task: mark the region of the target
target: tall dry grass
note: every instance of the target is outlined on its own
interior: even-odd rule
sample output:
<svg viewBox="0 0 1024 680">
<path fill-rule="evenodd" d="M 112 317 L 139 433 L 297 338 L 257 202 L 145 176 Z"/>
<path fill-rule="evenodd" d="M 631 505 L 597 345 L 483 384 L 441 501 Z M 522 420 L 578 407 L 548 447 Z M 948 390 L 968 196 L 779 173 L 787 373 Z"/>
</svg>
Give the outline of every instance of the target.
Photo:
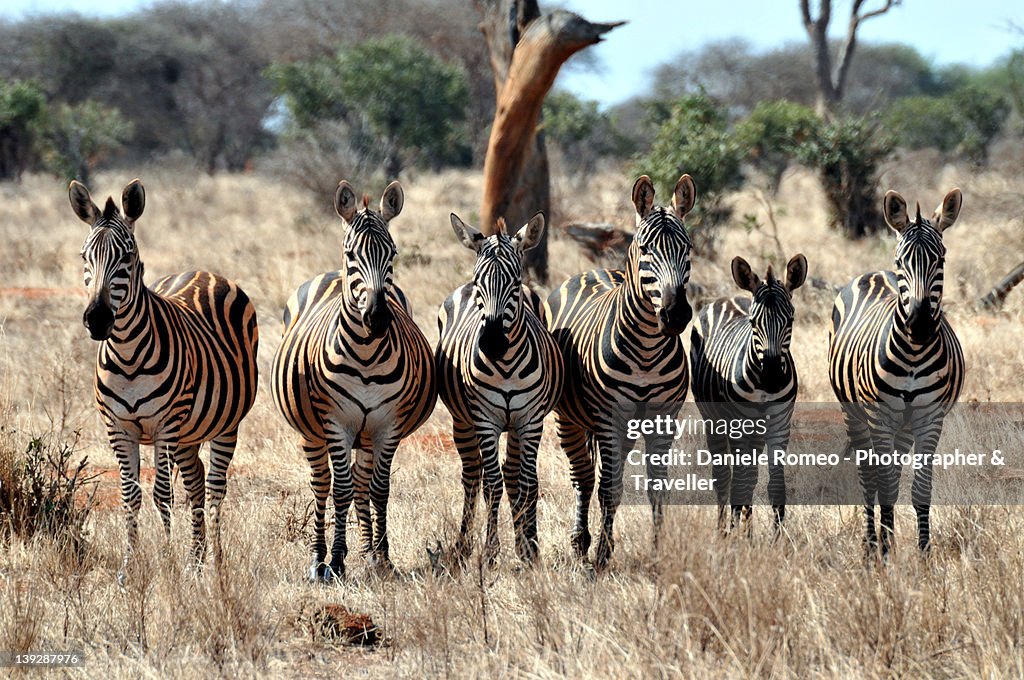
<svg viewBox="0 0 1024 680">
<path fill-rule="evenodd" d="M 148 500 L 141 515 L 142 546 L 122 589 L 116 581 L 124 535 L 113 473 L 105 476 L 88 522 L 86 556 L 72 564 L 56 542 L 44 536 L 13 540 L 0 551 L 0 650 L 84 649 L 88 676 L 334 676 L 347 671 L 370 675 L 675 677 L 680 676 L 996 676 L 1024 674 L 1024 526 L 1014 507 L 944 507 L 933 510 L 934 552 L 926 562 L 914 550 L 912 510 L 898 510 L 897 551 L 885 569 L 863 566 L 859 509 L 796 507 L 787 515 L 787 539 L 772 544 L 767 513 L 758 511 L 753 541 L 719 539 L 712 508 L 670 507 L 660 549 L 651 549 L 649 511 L 643 506 L 623 506 L 617 521 L 618 543 L 611 570 L 597 578 L 573 561 L 567 540 L 573 502 L 566 464 L 549 427 L 541 449 L 539 527 L 542 567 L 523 571 L 513 556 L 511 522 L 502 506 L 502 560 L 493 572 L 474 564 L 456 576 L 433 576 L 426 548 L 454 537 L 461 503 L 460 466 L 450 442 L 450 421 L 443 407 L 396 455 L 389 519 L 397 577 L 380 579 L 352 553 L 347 584 L 315 588 L 304 581 L 308 552 L 308 471 L 293 435 L 274 410 L 266 388 L 284 300 L 302 280 L 337 266 L 341 223 L 294 190 L 259 176 L 195 176 L 150 167 L 139 172 L 147 188 L 147 209 L 136 230 L 149 281 L 186 268 L 214 269 L 238 281 L 256 302 L 261 328 L 261 388 L 255 407 L 243 424 L 224 509 L 225 564 L 196 573 L 187 570 L 185 493 L 177 489 L 173 540 L 167 544 Z M 65 187 L 43 177 L 29 177 L 21 185 L 0 184 L 0 234 L 0 404 L 18 438 L 44 432 L 67 438 L 78 432 L 81 451 L 100 472 L 115 467 L 91 401 L 93 346 L 82 326 L 81 267 L 78 251 L 87 231 L 67 206 Z M 930 171 L 922 181 L 903 167 L 891 172 L 906 198 L 932 207 L 953 184 L 964 190 L 962 219 L 947 235 L 946 304 L 968 360 L 964 400 L 1020 400 L 1022 291 L 998 314 L 979 314 L 970 304 L 1021 258 L 1024 180 L 1010 174 L 969 172 L 951 166 Z M 811 175 L 796 172 L 771 202 L 776 225 L 753 190 L 733 196 L 738 213 L 754 213 L 762 228 L 727 230 L 718 261 L 696 260 L 692 278 L 701 298 L 733 293 L 727 260 L 740 253 L 760 269 L 803 251 L 819 284 L 798 291 L 794 347 L 804 401 L 832 400 L 826 373 L 826 322 L 834 295 L 829 289 L 864 271 L 890 266 L 893 241 L 888 236 L 850 244 L 825 227 L 823 200 Z M 436 341 L 436 308 L 447 292 L 470 277 L 473 258 L 450 234 L 449 211 L 474 221 L 481 179 L 472 173 L 447 172 L 408 178 L 405 212 L 391 226 L 400 250 L 396 273 L 429 340 Z M 609 170 L 585 183 L 559 181 L 555 187 L 561 218 L 633 223 L 627 194 L 633 178 Z M 337 645 L 315 623 L 318 610 L 331 602 L 368 615 L 383 629 L 384 644 L 369 650 Z M 555 234 L 552 243 L 553 281 L 594 266 L 575 246 Z M 102 174 L 91 188 L 96 196 L 117 195 L 131 176 Z M 382 187 L 355 187 L 377 198 Z"/>
</svg>

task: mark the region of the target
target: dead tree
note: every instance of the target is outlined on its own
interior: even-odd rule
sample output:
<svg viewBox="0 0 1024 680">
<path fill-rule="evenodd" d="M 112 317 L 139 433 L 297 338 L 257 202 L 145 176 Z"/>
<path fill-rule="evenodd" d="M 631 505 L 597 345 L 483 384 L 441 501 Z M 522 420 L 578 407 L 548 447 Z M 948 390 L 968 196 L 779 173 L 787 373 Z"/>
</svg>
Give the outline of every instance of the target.
<svg viewBox="0 0 1024 680">
<path fill-rule="evenodd" d="M 483 15 L 481 29 L 488 45 L 497 98 L 495 115 L 484 162 L 484 185 L 479 224 L 486 235 L 492 232 L 498 217 L 504 217 L 509 225 L 521 225 L 540 209 L 551 221 L 549 168 L 543 136 L 537 130 L 543 102 L 563 63 L 581 49 L 600 41 L 603 35 L 622 23 L 592 23 L 571 12 L 559 9 L 542 16 L 536 0 L 474 0 Z M 548 270 L 547 229 L 541 244 L 528 253 L 526 263 L 530 276 L 541 282 L 546 282 Z"/>
<path fill-rule="evenodd" d="M 1006 298 L 1011 291 L 1022 281 L 1024 281 L 1024 261 L 1012 270 L 988 293 L 978 300 L 978 306 L 982 309 L 988 311 L 997 311 L 1002 309 Z"/>
<path fill-rule="evenodd" d="M 882 6 L 872 10 L 863 10 L 867 0 L 854 0 L 851 7 L 846 36 L 840 48 L 834 64 L 827 34 L 828 26 L 831 20 L 832 0 L 819 0 L 819 9 L 817 18 L 811 16 L 810 0 L 800 0 L 800 7 L 804 25 L 810 39 L 814 60 L 815 76 L 817 84 L 817 97 L 816 106 L 818 115 L 827 121 L 831 119 L 843 98 L 848 72 L 857 44 L 857 32 L 862 22 L 886 13 L 892 8 L 901 4 L 901 0 L 886 0 Z"/>
</svg>

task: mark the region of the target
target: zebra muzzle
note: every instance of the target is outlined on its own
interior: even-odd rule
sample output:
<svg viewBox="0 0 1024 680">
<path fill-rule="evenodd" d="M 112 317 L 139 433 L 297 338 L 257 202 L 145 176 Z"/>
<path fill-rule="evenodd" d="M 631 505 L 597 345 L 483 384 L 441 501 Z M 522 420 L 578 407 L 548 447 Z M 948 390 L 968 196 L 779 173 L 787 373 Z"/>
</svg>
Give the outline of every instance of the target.
<svg viewBox="0 0 1024 680">
<path fill-rule="evenodd" d="M 666 335 L 678 335 L 683 332 L 692 319 L 692 308 L 684 296 L 676 297 L 676 302 L 670 307 L 664 307 L 658 311 L 659 330 Z"/>
<path fill-rule="evenodd" d="M 481 352 L 490 359 L 497 359 L 502 357 L 507 352 L 509 345 L 509 340 L 505 333 L 500 319 L 493 322 L 485 322 L 481 329 L 478 339 L 478 346 Z"/>
<path fill-rule="evenodd" d="M 387 303 L 385 294 L 371 295 L 368 304 L 362 315 L 362 321 L 365 329 L 369 332 L 372 337 L 379 337 L 383 335 L 390 326 L 393 316 Z"/>
<path fill-rule="evenodd" d="M 101 341 L 109 338 L 113 328 L 115 317 L 114 311 L 105 303 L 99 300 L 95 299 L 90 302 L 83 315 L 83 322 L 93 340 Z"/>
</svg>

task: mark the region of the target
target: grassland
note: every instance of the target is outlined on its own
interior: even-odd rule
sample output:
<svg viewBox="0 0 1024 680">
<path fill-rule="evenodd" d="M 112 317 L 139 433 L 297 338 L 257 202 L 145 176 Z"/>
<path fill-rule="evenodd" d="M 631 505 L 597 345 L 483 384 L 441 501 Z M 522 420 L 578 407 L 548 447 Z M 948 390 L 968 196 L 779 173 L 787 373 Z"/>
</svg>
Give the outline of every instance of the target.
<svg viewBox="0 0 1024 680">
<path fill-rule="evenodd" d="M 712 508 L 670 507 L 661 546 L 652 551 L 648 509 L 624 506 L 619 515 L 617 549 L 611 570 L 595 578 L 571 558 L 567 537 L 573 500 L 566 464 L 549 429 L 540 453 L 540 568 L 523 571 L 513 556 L 508 508 L 502 506 L 502 558 L 494 571 L 473 567 L 454 577 L 432 575 L 426 547 L 452 540 L 461 503 L 458 462 L 444 408 L 398 450 L 389 515 L 395 578 L 379 578 L 351 553 L 348 582 L 331 588 L 305 583 L 308 537 L 308 470 L 294 439 L 265 390 L 285 298 L 302 280 L 338 266 L 341 222 L 299 192 L 260 175 L 204 175 L 156 167 L 139 170 L 147 189 L 147 209 L 136 230 L 148 280 L 187 268 L 212 269 L 236 279 L 257 303 L 261 332 L 261 393 L 243 428 L 231 473 L 224 521 L 225 563 L 196 574 L 187 570 L 186 494 L 176 489 L 175 536 L 167 545 L 148 495 L 142 511 L 142 548 L 122 589 L 115 580 L 124 539 L 113 462 L 91 400 L 93 345 L 82 325 L 80 248 L 87 229 L 68 208 L 65 186 L 41 176 L 0 186 L 0 418 L 0 445 L 18 453 L 35 434 L 73 440 L 100 477 L 88 526 L 88 548 L 74 559 L 48 538 L 14 539 L 0 551 L 0 650 L 77 649 L 86 651 L 85 675 L 109 677 L 281 675 L 289 677 L 359 675 L 676 677 L 681 676 L 1019 676 L 1024 674 L 1024 530 L 1015 507 L 941 507 L 933 510 L 934 553 L 925 561 L 914 550 L 912 510 L 899 508 L 896 553 L 885 569 L 864 568 L 860 511 L 854 507 L 793 508 L 787 518 L 787 539 L 771 543 L 767 512 L 758 513 L 753 541 L 719 538 Z M 1024 294 L 1014 293 L 1000 314 L 981 314 L 972 302 L 1021 259 L 1024 182 L 1019 176 L 948 167 L 925 172 L 893 170 L 884 182 L 930 208 L 955 184 L 965 192 L 960 222 L 947 234 L 946 309 L 964 345 L 969 371 L 962 400 L 1020 401 Z M 802 250 L 818 283 L 796 293 L 795 355 L 801 378 L 801 401 L 831 401 L 826 371 L 826 324 L 836 286 L 858 273 L 890 266 L 893 241 L 887 236 L 850 244 L 826 228 L 824 204 L 813 177 L 797 171 L 773 199 L 775 227 L 754 191 L 736 193 L 737 214 L 755 213 L 761 229 L 729 228 L 715 258 L 695 260 L 693 279 L 700 298 L 734 293 L 727 262 L 740 253 L 760 271 Z M 437 341 L 435 310 L 445 294 L 470 276 L 473 256 L 451 237 L 449 210 L 472 222 L 481 188 L 477 174 L 450 172 L 406 178 L 406 208 L 391 226 L 400 250 L 396 273 L 429 340 Z M 628 194 L 632 178 L 612 169 L 584 181 L 560 179 L 555 188 L 560 223 L 578 219 L 632 225 Z M 382 627 L 385 643 L 370 650 L 335 644 L 317 627 L 317 611 L 332 602 L 369 615 Z M 554 281 L 595 265 L 557 231 L 551 244 Z M 95 196 L 117 195 L 129 176 L 103 174 L 91 186 Z"/>
</svg>

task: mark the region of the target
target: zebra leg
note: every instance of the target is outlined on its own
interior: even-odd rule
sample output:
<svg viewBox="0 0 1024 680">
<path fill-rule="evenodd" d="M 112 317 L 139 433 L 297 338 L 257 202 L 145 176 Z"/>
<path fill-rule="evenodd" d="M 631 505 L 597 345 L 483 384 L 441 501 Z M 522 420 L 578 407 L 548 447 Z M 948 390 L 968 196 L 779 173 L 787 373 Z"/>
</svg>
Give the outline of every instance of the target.
<svg viewBox="0 0 1024 680">
<path fill-rule="evenodd" d="M 881 552 L 883 559 L 887 557 L 893 542 L 895 515 L 895 505 L 898 499 L 899 487 L 902 465 L 883 465 L 878 467 L 877 476 L 877 490 L 880 509 L 879 515 Z M 875 454 L 887 456 L 893 452 L 896 445 L 895 433 L 886 431 L 877 431 L 872 433 L 872 439 Z"/>
<path fill-rule="evenodd" d="M 354 494 L 351 465 L 351 450 L 355 436 L 346 429 L 328 424 L 326 434 L 328 456 L 331 468 L 331 481 L 335 523 L 330 564 L 327 579 L 342 579 L 345 575 L 345 559 L 347 555 L 347 518 Z"/>
<path fill-rule="evenodd" d="M 598 493 L 602 514 L 602 526 L 594 566 L 599 570 L 605 568 L 610 560 L 614 549 L 614 536 L 613 532 L 614 518 L 623 494 L 623 455 L 624 447 L 620 437 L 622 433 L 616 431 L 615 426 L 607 426 L 595 433 L 600 455 L 600 479 Z"/>
<path fill-rule="evenodd" d="M 188 447 L 176 447 L 174 451 L 174 458 L 181 472 L 185 487 L 189 497 L 189 502 L 192 518 L 192 533 L 193 539 L 191 555 L 191 559 L 194 565 L 200 565 L 205 557 L 206 541 L 205 510 L 206 492 L 203 463 L 199 455 L 199 444 Z"/>
<path fill-rule="evenodd" d="M 759 470 L 758 465 L 735 465 L 733 471 L 733 480 L 730 492 L 730 500 L 734 525 L 739 524 L 744 528 L 748 538 L 752 537 L 752 502 L 753 492 L 757 482 Z M 737 447 L 742 454 L 756 454 L 758 442 L 748 438 L 743 438 L 739 442 Z"/>
<path fill-rule="evenodd" d="M 785 466 L 774 462 L 775 458 L 774 451 L 787 451 L 789 443 L 789 424 L 787 423 L 784 431 L 769 439 L 766 445 L 768 460 L 768 472 L 769 476 L 767 489 L 769 500 L 773 508 L 774 522 L 774 531 L 776 535 L 780 532 L 786 514 L 786 499 Z"/>
<path fill-rule="evenodd" d="M 569 538 L 578 558 L 583 558 L 587 556 L 591 543 L 591 536 L 589 528 L 589 509 L 594 490 L 596 473 L 594 459 L 593 443 L 588 443 L 588 437 L 585 430 L 561 415 L 556 414 L 557 432 L 562 450 L 569 460 L 571 481 L 576 494 L 576 508 L 574 525 Z"/>
<path fill-rule="evenodd" d="M 461 460 L 462 468 L 461 478 L 464 494 L 462 516 L 459 536 L 456 542 L 454 552 L 458 560 L 464 560 L 472 553 L 472 541 L 470 537 L 475 511 L 476 500 L 480 489 L 481 473 L 483 464 L 478 441 L 474 428 L 471 424 L 455 420 L 453 424 L 453 439 Z"/>
<path fill-rule="evenodd" d="M 370 481 L 373 474 L 373 452 L 358 448 L 353 450 L 354 506 L 360 533 L 361 552 L 364 557 L 371 557 L 374 549 L 372 516 L 370 506 Z"/>
<path fill-rule="evenodd" d="M 878 482 L 878 471 L 876 466 L 861 462 L 858 466 L 858 478 L 864 504 L 864 513 L 866 524 L 864 543 L 866 555 L 871 556 L 878 547 L 874 507 L 876 503 Z M 846 416 L 846 423 L 849 440 L 847 454 L 851 460 L 855 460 L 856 451 L 871 448 L 871 439 L 870 432 L 865 424 L 851 416 Z"/>
<path fill-rule="evenodd" d="M 728 533 L 731 528 L 727 508 L 731 492 L 732 468 L 728 465 L 712 464 L 712 478 L 718 506 L 718 518 L 717 525 L 719 530 L 723 535 Z M 723 436 L 708 433 L 707 440 L 708 449 L 714 460 L 723 461 L 722 455 L 727 453 L 729 449 L 729 437 Z"/>
<path fill-rule="evenodd" d="M 657 551 L 664 519 L 664 508 L 667 492 L 662 488 L 648 488 L 648 497 L 651 508 L 653 527 L 653 548 Z M 673 442 L 672 437 L 647 436 L 645 440 L 645 452 L 661 455 L 667 453 Z M 651 462 L 651 457 L 647 456 L 646 475 L 648 480 L 659 480 L 663 481 L 667 479 L 667 465 L 660 463 L 656 464 Z"/>
<path fill-rule="evenodd" d="M 919 549 L 926 552 L 930 550 L 930 508 L 932 492 L 932 477 L 933 473 L 932 460 L 941 434 L 943 423 L 941 414 L 936 414 L 920 423 L 915 423 L 914 432 L 915 452 L 927 457 L 921 459 L 922 465 L 915 470 L 911 496 L 917 519 Z"/>
<path fill-rule="evenodd" d="M 493 567 L 496 563 L 500 547 L 498 533 L 498 513 L 503 490 L 503 481 L 499 458 L 498 447 L 500 432 L 492 426 L 486 430 L 478 426 L 477 433 L 483 464 L 483 492 L 487 513 L 486 535 L 484 549 L 484 555 L 489 565 Z"/>
<path fill-rule="evenodd" d="M 528 563 L 535 563 L 538 551 L 537 518 L 538 485 L 537 468 L 537 456 L 541 438 L 543 424 L 541 419 L 522 425 L 520 429 L 513 429 L 508 435 L 508 451 L 503 469 L 503 475 L 509 492 L 516 535 L 516 551 L 521 560 Z"/>
<path fill-rule="evenodd" d="M 123 570 L 127 565 L 138 544 L 138 515 L 141 509 L 142 497 L 140 481 L 140 467 L 139 444 L 125 432 L 108 422 L 108 436 L 119 467 L 122 503 L 125 515 L 127 538 L 126 548 L 122 563 L 122 572 L 118 579 L 123 582 Z"/>
<path fill-rule="evenodd" d="M 164 529 L 166 537 L 169 541 L 171 534 L 171 513 L 173 498 L 172 480 L 173 462 L 172 448 L 170 444 L 158 441 L 154 445 L 154 462 L 155 474 L 153 494 L 154 503 L 159 513 Z"/>
<path fill-rule="evenodd" d="M 310 484 L 314 497 L 313 524 L 312 559 L 308 572 L 308 577 L 311 582 L 325 582 L 330 580 L 330 573 L 325 563 L 327 550 L 325 535 L 325 518 L 327 498 L 331 489 L 331 480 L 328 454 L 325 441 L 312 440 L 303 438 L 302 447 L 311 469 L 311 479 Z"/>
<path fill-rule="evenodd" d="M 389 552 L 389 542 L 387 532 L 387 506 L 389 500 L 392 462 L 400 440 L 400 433 L 396 430 L 381 436 L 374 441 L 373 474 L 370 482 L 369 493 L 374 513 L 374 539 L 372 560 L 380 566 L 392 568 Z"/>
<path fill-rule="evenodd" d="M 237 445 L 237 429 L 220 434 L 211 441 L 210 446 L 209 468 L 206 478 L 206 487 L 209 500 L 210 529 L 213 537 L 214 564 L 219 564 L 222 556 L 221 531 L 222 503 L 226 495 L 227 473 Z"/>
</svg>

